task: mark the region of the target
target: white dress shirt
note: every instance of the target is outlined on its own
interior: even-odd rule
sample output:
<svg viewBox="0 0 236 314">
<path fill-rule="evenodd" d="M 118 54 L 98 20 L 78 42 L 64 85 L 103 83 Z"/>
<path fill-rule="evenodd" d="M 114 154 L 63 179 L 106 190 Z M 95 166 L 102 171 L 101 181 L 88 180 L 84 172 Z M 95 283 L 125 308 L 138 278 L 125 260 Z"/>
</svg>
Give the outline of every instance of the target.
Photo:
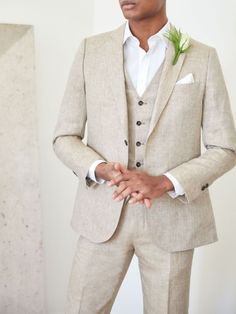
<svg viewBox="0 0 236 314">
<path fill-rule="evenodd" d="M 134 86 L 139 96 L 143 94 L 146 88 L 158 69 L 164 61 L 166 52 L 167 44 L 168 39 L 163 35 L 166 30 L 170 27 L 170 23 L 168 21 L 161 30 L 148 38 L 148 43 L 149 49 L 147 52 L 139 46 L 140 42 L 131 32 L 128 21 L 127 20 L 125 29 L 123 42 L 124 54 L 124 65 L 128 72 Z M 175 189 L 167 192 L 172 198 L 174 198 L 185 193 L 183 188 L 174 176 L 167 172 L 165 174 L 171 181 Z M 95 169 L 98 164 L 105 161 L 103 160 L 96 160 L 89 168 L 87 176 L 99 184 L 103 184 L 105 180 L 101 178 L 95 177 Z"/>
</svg>

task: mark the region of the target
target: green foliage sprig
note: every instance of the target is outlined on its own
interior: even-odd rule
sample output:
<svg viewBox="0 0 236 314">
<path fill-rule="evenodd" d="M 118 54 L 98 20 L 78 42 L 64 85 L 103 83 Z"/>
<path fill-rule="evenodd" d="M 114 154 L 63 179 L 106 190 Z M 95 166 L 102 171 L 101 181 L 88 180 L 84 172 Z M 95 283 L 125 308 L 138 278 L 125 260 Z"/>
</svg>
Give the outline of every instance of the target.
<svg viewBox="0 0 236 314">
<path fill-rule="evenodd" d="M 175 26 L 172 26 L 169 30 L 168 29 L 164 35 L 164 36 L 173 43 L 175 51 L 175 55 L 173 59 L 172 63 L 174 66 L 177 62 L 181 53 L 185 53 L 191 46 L 190 41 L 190 36 L 186 34 L 184 34 L 179 30 L 177 30 Z"/>
</svg>

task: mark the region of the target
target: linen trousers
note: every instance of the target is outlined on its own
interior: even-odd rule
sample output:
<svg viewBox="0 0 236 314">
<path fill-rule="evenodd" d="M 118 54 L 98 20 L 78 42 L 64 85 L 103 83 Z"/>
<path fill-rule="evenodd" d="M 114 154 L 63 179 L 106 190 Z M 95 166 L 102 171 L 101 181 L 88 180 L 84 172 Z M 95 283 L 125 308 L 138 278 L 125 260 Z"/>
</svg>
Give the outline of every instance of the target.
<svg viewBox="0 0 236 314">
<path fill-rule="evenodd" d="M 120 218 L 118 225 L 111 238 L 104 242 L 100 243 L 95 243 L 81 235 L 79 235 L 73 260 L 67 291 L 67 295 L 65 307 L 65 314 L 110 314 L 116 297 L 134 254 L 137 255 L 143 296 L 143 314 L 187 314 L 189 305 L 189 297 L 191 270 L 194 249 L 174 252 L 168 252 L 160 248 L 155 245 L 149 232 L 147 222 L 148 208 L 143 204 L 130 204 L 124 201 Z M 120 313 L 123 314 L 133 314 L 131 313 Z"/>
</svg>

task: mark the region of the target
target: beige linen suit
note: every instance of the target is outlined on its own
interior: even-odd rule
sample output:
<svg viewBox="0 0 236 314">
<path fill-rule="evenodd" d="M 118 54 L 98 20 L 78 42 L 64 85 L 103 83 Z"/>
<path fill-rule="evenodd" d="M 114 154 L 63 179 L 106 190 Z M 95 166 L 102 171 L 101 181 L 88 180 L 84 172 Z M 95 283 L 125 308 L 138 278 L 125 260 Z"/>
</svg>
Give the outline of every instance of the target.
<svg viewBox="0 0 236 314">
<path fill-rule="evenodd" d="M 160 83 L 146 143 L 146 151 L 143 169 L 151 175 L 160 175 L 167 170 L 175 176 L 184 188 L 186 194 L 173 199 L 167 194 L 155 200 L 152 206 L 153 218 L 148 222 L 154 238 L 159 247 L 169 251 L 183 250 L 218 241 L 215 223 L 208 187 L 218 178 L 236 165 L 236 132 L 227 92 L 216 50 L 192 39 L 192 46 L 187 53 L 181 54 L 177 64 L 173 66 L 171 62 L 174 54 L 172 45 L 168 46 Z M 78 50 L 71 69 L 53 137 L 53 149 L 63 163 L 76 173 L 79 179 L 71 223 L 74 230 L 95 242 L 101 242 L 109 239 L 115 230 L 121 212 L 122 202 L 112 201 L 113 189 L 86 179 L 89 166 L 96 160 L 118 161 L 127 166 L 128 160 L 128 147 L 125 143 L 128 137 L 128 120 L 124 79 L 122 42 L 125 23 L 116 29 L 83 39 Z M 176 81 L 189 73 L 193 73 L 196 81 L 191 84 L 175 85 Z M 87 120 L 87 146 L 82 142 Z M 201 130 L 206 151 L 201 154 Z"/>
<path fill-rule="evenodd" d="M 86 177 L 90 165 L 96 160 L 118 161 L 127 166 L 129 161 L 129 137 L 128 114 L 123 63 L 123 48 L 122 44 L 125 22 L 115 30 L 84 38 L 79 47 L 71 68 L 53 137 L 53 148 L 60 160 L 78 176 L 78 184 L 71 221 L 72 228 L 80 235 L 71 275 L 70 292 L 75 295 L 81 287 L 73 276 L 77 273 L 80 277 L 90 264 L 91 277 L 84 275 L 80 282 L 96 278 L 105 285 L 107 278 L 104 274 L 110 271 L 104 266 L 107 262 L 114 277 L 111 282 L 117 279 L 116 288 L 110 296 L 104 287 L 103 294 L 105 305 L 101 305 L 94 294 L 93 311 L 97 305 L 97 313 L 109 313 L 113 302 L 132 255 L 128 257 L 130 236 L 136 222 L 136 235 L 143 233 L 143 237 L 137 237 L 137 247 L 142 248 L 143 242 L 149 239 L 152 244 L 147 250 L 149 255 L 155 255 L 158 248 L 159 264 L 164 278 L 172 278 L 169 270 L 173 269 L 173 278 L 177 278 L 175 270 L 185 269 L 185 281 L 182 285 L 183 290 L 174 288 L 174 279 L 172 280 L 173 290 L 169 288 L 170 300 L 168 305 L 168 287 L 158 286 L 155 291 L 160 291 L 159 311 L 153 307 L 154 302 L 148 293 L 153 283 L 142 274 L 145 295 L 144 306 L 145 313 L 169 313 L 182 314 L 187 313 L 189 280 L 193 248 L 218 241 L 214 216 L 208 187 L 217 179 L 236 165 L 236 133 L 228 95 L 218 57 L 215 49 L 192 39 L 192 45 L 188 52 L 181 55 L 176 65 L 172 65 L 174 50 L 172 44 L 168 44 L 145 144 L 144 162 L 140 169 L 152 175 L 160 175 L 167 171 L 174 175 L 185 190 L 185 194 L 174 199 L 166 193 L 162 197 L 155 199 L 147 215 L 143 205 L 135 205 L 136 211 L 132 214 L 132 206 L 122 202 L 115 202 L 112 198 L 112 194 L 116 187 L 109 187 L 105 184 L 99 185 Z M 68 313 L 94 313 L 87 305 L 92 304 L 86 293 L 81 290 L 80 294 L 86 295 L 83 302 L 79 298 L 74 309 L 68 307 Z M 86 260 L 85 254 L 90 248 L 94 259 L 100 260 L 102 266 L 100 273 L 93 271 L 91 261 Z M 124 252 L 117 257 L 117 269 L 108 258 L 122 248 L 122 243 L 126 243 L 127 254 L 126 259 L 122 258 Z M 194 83 L 188 84 L 175 84 L 189 73 L 193 73 Z M 87 121 L 87 144 L 82 142 Z M 206 150 L 201 153 L 201 133 Z M 171 255 L 174 267 L 163 271 L 167 265 L 171 265 Z M 140 250 L 140 257 L 145 252 Z M 81 261 L 78 254 L 84 257 Z M 148 281 L 150 286 L 145 286 Z"/>
</svg>

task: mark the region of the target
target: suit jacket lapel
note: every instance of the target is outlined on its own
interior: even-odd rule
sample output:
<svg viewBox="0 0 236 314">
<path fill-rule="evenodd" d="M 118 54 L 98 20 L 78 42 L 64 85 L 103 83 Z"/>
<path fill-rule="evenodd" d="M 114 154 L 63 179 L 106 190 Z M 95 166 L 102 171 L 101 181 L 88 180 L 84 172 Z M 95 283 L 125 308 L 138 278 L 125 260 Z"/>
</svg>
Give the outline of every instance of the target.
<svg viewBox="0 0 236 314">
<path fill-rule="evenodd" d="M 110 75 L 111 88 L 111 92 L 113 93 L 114 100 L 116 104 L 117 114 L 119 117 L 121 125 L 121 129 L 119 131 L 123 132 L 124 139 L 128 139 L 128 119 L 127 102 L 125 86 L 124 64 L 123 47 L 123 41 L 125 26 L 126 22 L 120 26 L 112 32 L 110 34 L 112 38 L 111 45 L 110 44 L 111 50 L 109 55 L 107 55 L 108 61 L 111 67 L 111 71 L 109 71 Z"/>
<path fill-rule="evenodd" d="M 176 82 L 181 69 L 185 58 L 185 54 L 181 54 L 176 65 L 172 65 L 172 61 L 174 56 L 174 48 L 171 42 L 168 42 L 168 44 L 162 72 L 156 98 L 153 109 L 152 117 L 151 117 L 149 129 L 147 137 L 147 141 L 148 140 L 157 123 L 160 118 L 162 112 L 167 104 Z"/>
</svg>

